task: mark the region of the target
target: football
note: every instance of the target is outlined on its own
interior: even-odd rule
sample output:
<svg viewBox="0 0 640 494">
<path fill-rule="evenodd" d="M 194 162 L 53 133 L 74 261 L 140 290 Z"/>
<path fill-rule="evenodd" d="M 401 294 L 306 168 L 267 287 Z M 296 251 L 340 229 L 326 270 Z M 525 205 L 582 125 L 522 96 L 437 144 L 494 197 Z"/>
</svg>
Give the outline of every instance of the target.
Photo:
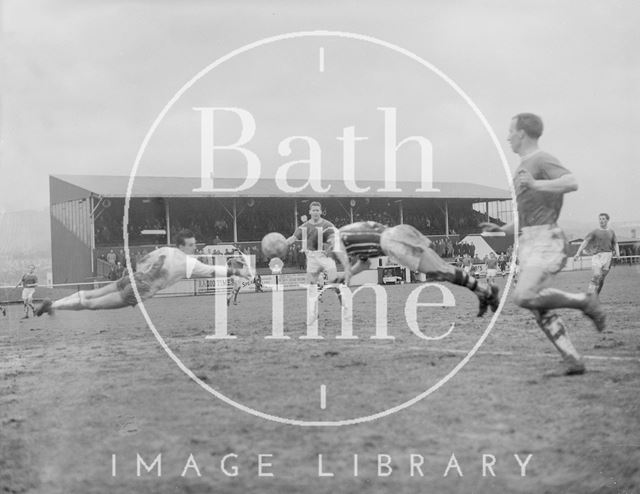
<svg viewBox="0 0 640 494">
<path fill-rule="evenodd" d="M 284 258 L 288 251 L 288 246 L 285 237 L 281 234 L 276 232 L 272 232 L 263 237 L 261 244 L 263 254 L 269 259 L 277 257 L 280 258 Z"/>
</svg>

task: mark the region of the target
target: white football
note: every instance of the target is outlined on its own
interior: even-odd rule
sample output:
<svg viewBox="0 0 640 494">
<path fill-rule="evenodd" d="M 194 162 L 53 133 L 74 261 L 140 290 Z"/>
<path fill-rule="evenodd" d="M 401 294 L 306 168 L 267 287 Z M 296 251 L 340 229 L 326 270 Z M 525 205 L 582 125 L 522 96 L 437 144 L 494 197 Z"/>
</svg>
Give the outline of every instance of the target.
<svg viewBox="0 0 640 494">
<path fill-rule="evenodd" d="M 261 245 L 263 254 L 269 259 L 277 257 L 280 258 L 284 258 L 288 251 L 288 247 L 286 239 L 281 233 L 273 232 L 266 235 L 262 240 Z"/>
</svg>

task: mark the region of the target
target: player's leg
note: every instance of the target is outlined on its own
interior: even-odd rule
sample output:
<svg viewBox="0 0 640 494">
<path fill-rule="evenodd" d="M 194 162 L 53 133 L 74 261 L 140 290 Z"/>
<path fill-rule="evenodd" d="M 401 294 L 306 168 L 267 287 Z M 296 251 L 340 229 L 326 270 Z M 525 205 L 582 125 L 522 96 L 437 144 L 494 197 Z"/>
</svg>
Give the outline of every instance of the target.
<svg viewBox="0 0 640 494">
<path fill-rule="evenodd" d="M 84 292 L 84 298 L 89 299 L 99 298 L 107 294 L 118 292 L 120 289 L 118 285 L 120 283 L 120 279 L 118 281 L 106 284 L 106 285 L 96 289 L 88 290 Z M 128 275 L 126 274 L 122 277 L 128 279 Z"/>
<path fill-rule="evenodd" d="M 598 286 L 597 285 L 596 294 L 599 296 L 602 290 L 604 283 L 605 279 L 609 272 L 609 270 L 603 269 L 601 275 Z"/>
<path fill-rule="evenodd" d="M 242 287 L 242 281 L 240 278 L 236 278 L 234 281 L 233 296 L 233 301 L 234 305 L 237 305 L 237 300 L 239 292 Z"/>
<path fill-rule="evenodd" d="M 514 302 L 519 306 L 530 310 L 545 311 L 562 308 L 569 308 L 581 310 L 586 315 L 591 318 L 599 331 L 604 330 L 605 316 L 600 307 L 599 301 L 594 294 L 566 292 L 558 289 L 544 286 L 547 278 L 551 275 L 543 268 L 536 266 L 522 266 L 517 287 L 513 290 Z"/>
<path fill-rule="evenodd" d="M 583 359 L 573 345 L 568 335 L 564 321 L 555 312 L 545 311 L 532 311 L 540 328 L 543 332 L 556 348 L 562 357 L 567 366 L 565 370 L 565 374 L 569 375 L 582 374 L 586 371 Z"/>
<path fill-rule="evenodd" d="M 590 289 L 592 284 L 594 285 L 594 292 L 589 292 L 599 295 L 603 287 L 605 279 L 610 269 L 612 261 L 612 253 L 608 252 L 598 254 L 599 258 L 596 266 L 594 266 L 594 276 L 597 267 L 597 279 L 593 279 L 589 286 Z"/>
<path fill-rule="evenodd" d="M 306 281 L 307 285 L 317 285 L 322 270 L 322 266 L 315 255 L 309 255 L 308 253 L 306 257 L 307 263 Z M 307 320 L 310 325 L 318 316 L 319 307 L 318 307 L 320 294 L 319 293 L 315 297 L 308 298 Z"/>
<path fill-rule="evenodd" d="M 327 276 L 327 280 L 332 281 L 338 279 L 337 267 L 336 263 L 334 259 L 330 257 L 322 257 L 320 263 L 321 261 L 323 271 Z M 334 286 L 329 287 L 329 289 L 335 292 L 341 305 L 343 300 L 339 288 Z M 324 289 L 319 293 L 323 294 Z"/>
<path fill-rule="evenodd" d="M 318 275 L 317 280 L 318 300 L 321 304 L 323 301 L 323 297 L 324 289 L 326 282 L 324 272 L 322 272 Z"/>
<path fill-rule="evenodd" d="M 27 307 L 26 311 L 28 316 L 29 307 L 31 309 L 33 317 L 34 316 L 35 316 L 36 309 L 33 303 L 33 296 L 35 292 L 35 289 L 30 289 L 26 301 Z"/>
<path fill-rule="evenodd" d="M 80 291 L 73 294 L 53 302 L 46 298 L 36 312 L 36 316 L 40 316 L 45 313 L 51 314 L 58 310 L 71 310 L 75 311 L 82 310 L 92 310 L 121 308 L 130 305 L 126 300 L 123 292 L 111 292 L 99 297 L 86 298 L 88 291 Z"/>
<path fill-rule="evenodd" d="M 28 314 L 27 297 L 27 289 L 23 288 L 21 295 L 21 298 L 23 302 L 23 309 L 25 313 L 26 314 L 23 316 L 23 320 L 24 319 L 28 318 Z"/>
<path fill-rule="evenodd" d="M 53 302 L 45 300 L 41 306 L 36 311 L 36 315 L 40 315 L 49 310 L 80 310 L 89 309 L 88 302 L 94 300 L 99 300 L 108 295 L 115 293 L 118 294 L 129 282 L 127 275 L 116 282 L 113 282 L 97 289 L 84 291 L 79 291 L 68 296 Z"/>
<path fill-rule="evenodd" d="M 44 313 L 52 314 L 55 310 L 90 310 L 113 309 L 136 305 L 137 301 L 134 290 L 127 275 L 116 282 L 108 285 L 109 289 L 105 290 L 107 286 L 100 289 L 102 295 L 96 297 L 95 290 L 87 291 L 80 291 L 71 295 L 55 301 L 45 299 L 36 312 L 36 316 L 40 316 Z M 153 280 L 145 274 L 137 273 L 134 278 L 139 295 L 143 299 L 149 298 L 155 293 L 153 290 Z"/>
<path fill-rule="evenodd" d="M 566 374 L 580 374 L 584 372 L 585 368 L 581 357 L 573 345 L 567 333 L 566 326 L 562 319 L 556 314 L 550 311 L 551 307 L 538 307 L 532 308 L 531 304 L 536 300 L 537 293 L 550 290 L 547 286 L 553 274 L 543 267 L 535 265 L 528 265 L 525 259 L 520 269 L 519 283 L 514 292 L 513 297 L 516 304 L 532 311 L 540 328 L 560 353 L 567 366 Z"/>
<path fill-rule="evenodd" d="M 593 321 L 598 331 L 604 330 L 606 317 L 600 306 L 597 296 L 593 294 L 567 292 L 546 286 L 552 275 L 558 272 L 564 267 L 566 260 L 564 235 L 560 229 L 541 229 L 524 232 L 520 244 L 520 268 L 518 283 L 513 292 L 514 302 L 519 306 L 534 311 L 542 312 L 562 308 L 570 308 L 580 310 Z"/>
<path fill-rule="evenodd" d="M 411 269 L 434 277 L 439 280 L 446 281 L 465 287 L 474 292 L 480 300 L 480 307 L 478 316 L 483 316 L 489 305 L 495 312 L 499 304 L 499 291 L 497 286 L 488 287 L 479 283 L 477 279 L 462 269 L 453 266 L 447 263 L 430 248 L 431 241 L 410 225 L 398 225 L 383 232 L 381 236 L 381 247 L 384 252 L 394 258 L 402 265 Z"/>
</svg>

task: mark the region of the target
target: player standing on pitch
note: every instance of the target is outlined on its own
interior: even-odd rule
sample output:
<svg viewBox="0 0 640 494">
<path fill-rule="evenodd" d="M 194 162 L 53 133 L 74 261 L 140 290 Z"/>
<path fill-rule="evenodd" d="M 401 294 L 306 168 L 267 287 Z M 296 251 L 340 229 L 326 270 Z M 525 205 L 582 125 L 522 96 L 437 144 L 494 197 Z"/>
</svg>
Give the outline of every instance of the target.
<svg viewBox="0 0 640 494">
<path fill-rule="evenodd" d="M 160 291 L 184 278 L 196 278 L 227 277 L 236 275 L 249 279 L 253 277 L 248 260 L 242 263 L 242 267 L 224 267 L 207 265 L 195 259 L 196 242 L 194 234 L 188 230 L 182 230 L 176 236 L 176 247 L 163 247 L 155 249 L 141 259 L 136 266 L 137 270 L 133 275 L 139 296 L 143 300 L 150 298 Z M 37 317 L 46 312 L 51 315 L 55 310 L 93 310 L 114 309 L 137 305 L 137 299 L 127 271 L 122 278 L 98 289 L 78 292 L 54 302 L 46 298 L 36 312 Z"/>
<path fill-rule="evenodd" d="M 490 252 L 489 256 L 485 257 L 484 261 L 486 266 L 486 280 L 489 285 L 495 284 L 495 277 L 497 276 L 498 260 L 496 257 L 494 252 Z"/>
<path fill-rule="evenodd" d="M 232 275 L 230 278 L 232 282 L 232 286 L 227 296 L 227 306 L 229 306 L 232 299 L 234 306 L 238 304 L 237 300 L 239 292 L 242 288 L 245 283 L 245 279 L 237 275 Z M 241 269 L 244 262 L 243 258 L 238 256 L 242 256 L 242 252 L 236 248 L 233 253 L 234 257 L 229 258 L 227 262 L 227 266 L 232 269 Z"/>
<path fill-rule="evenodd" d="M 405 224 L 389 227 L 373 221 L 367 221 L 347 225 L 339 229 L 339 239 L 342 247 L 338 251 L 344 250 L 353 261 L 348 274 L 352 276 L 370 267 L 370 258 L 385 255 L 389 256 L 405 267 L 428 275 L 438 280 L 446 281 L 467 288 L 475 293 L 479 300 L 479 306 L 478 317 L 484 316 L 489 306 L 495 313 L 500 301 L 498 287 L 494 285 L 490 286 L 481 285 L 475 278 L 462 269 L 447 263 L 431 248 L 431 241 L 412 226 Z"/>
<path fill-rule="evenodd" d="M 21 296 L 23 302 L 25 313 L 23 319 L 29 319 L 29 310 L 30 308 L 34 317 L 36 313 L 36 309 L 33 303 L 33 296 L 39 280 L 35 274 L 35 266 L 31 264 L 28 268 L 28 272 L 24 274 L 19 282 L 17 283 L 16 288 L 20 286 L 23 288 Z"/>
<path fill-rule="evenodd" d="M 592 252 L 592 278 L 588 287 L 588 293 L 600 294 L 606 277 L 610 269 L 614 252 L 616 259 L 620 257 L 619 245 L 614 231 L 607 226 L 610 218 L 606 212 L 599 215 L 599 228 L 592 231 L 586 236 L 575 255 L 574 259 L 577 260 L 581 255 L 583 251 Z"/>
<path fill-rule="evenodd" d="M 315 201 L 310 203 L 309 208 L 310 219 L 299 226 L 287 240 L 287 244 L 291 245 L 298 241 L 302 241 L 307 261 L 306 274 L 306 284 L 318 284 L 321 273 L 326 273 L 329 280 L 335 280 L 337 276 L 337 267 L 334 259 L 327 254 L 327 250 L 332 248 L 337 230 L 334 224 L 322 217 L 322 208 L 319 202 Z M 334 289 L 337 293 L 339 301 L 342 305 L 342 298 L 338 289 Z M 314 302 L 315 309 L 312 314 L 317 314 L 317 308 L 318 298 Z"/>
<path fill-rule="evenodd" d="M 512 150 L 520 156 L 521 162 L 515 173 L 514 181 L 519 217 L 520 234 L 518 259 L 520 263 L 518 283 L 513 294 L 516 305 L 532 311 L 538 324 L 560 353 L 566 364 L 565 374 L 584 374 L 585 368 L 583 360 L 570 341 L 563 320 L 552 310 L 562 308 L 579 309 L 594 322 L 599 332 L 605 328 L 605 316 L 595 295 L 582 293 L 570 293 L 547 286 L 552 277 L 564 267 L 566 260 L 566 240 L 563 232 L 556 224 L 562 207 L 564 194 L 578 189 L 576 178 L 556 158 L 538 148 L 538 140 L 543 131 L 543 123 L 539 116 L 528 113 L 521 113 L 512 118 L 508 137 Z M 513 223 L 502 227 L 491 223 L 481 223 L 485 231 L 513 232 Z"/>
</svg>

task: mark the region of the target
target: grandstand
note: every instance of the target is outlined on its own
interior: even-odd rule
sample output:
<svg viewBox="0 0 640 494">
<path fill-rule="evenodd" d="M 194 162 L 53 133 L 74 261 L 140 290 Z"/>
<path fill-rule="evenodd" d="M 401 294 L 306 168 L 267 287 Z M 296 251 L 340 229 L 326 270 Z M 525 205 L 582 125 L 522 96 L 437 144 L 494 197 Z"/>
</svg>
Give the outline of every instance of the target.
<svg viewBox="0 0 640 494">
<path fill-rule="evenodd" d="M 259 266 L 264 262 L 258 248 L 259 241 L 268 231 L 292 232 L 312 200 L 321 200 L 326 218 L 340 226 L 358 220 L 374 220 L 390 225 L 408 222 L 439 242 L 442 255 L 453 254 L 452 247 L 462 235 L 479 232 L 477 223 L 488 219 L 507 222 L 511 220 L 511 198 L 508 191 L 486 186 L 466 183 L 434 183 L 435 192 L 415 192 L 415 184 L 398 182 L 399 192 L 378 192 L 383 182 L 363 181 L 358 185 L 371 188 L 367 195 L 355 195 L 340 181 L 325 181 L 331 187 L 328 193 L 319 194 L 308 190 L 293 194 L 285 194 L 277 188 L 273 180 L 261 179 L 250 190 L 212 193 L 196 191 L 200 184 L 200 177 L 137 177 L 132 188 L 128 220 L 128 230 L 132 261 L 159 245 L 170 244 L 172 236 L 182 228 L 190 228 L 202 245 L 237 245 L 255 255 Z M 111 250 L 124 262 L 124 245 L 122 232 L 125 198 L 129 177 L 117 176 L 66 175 L 50 177 L 51 233 L 53 283 L 72 283 L 94 280 L 104 274 L 101 261 Z M 301 264 L 301 255 L 293 250 L 287 260 L 292 267 Z M 239 184 L 230 179 L 216 179 L 219 188 L 230 188 Z"/>
</svg>

